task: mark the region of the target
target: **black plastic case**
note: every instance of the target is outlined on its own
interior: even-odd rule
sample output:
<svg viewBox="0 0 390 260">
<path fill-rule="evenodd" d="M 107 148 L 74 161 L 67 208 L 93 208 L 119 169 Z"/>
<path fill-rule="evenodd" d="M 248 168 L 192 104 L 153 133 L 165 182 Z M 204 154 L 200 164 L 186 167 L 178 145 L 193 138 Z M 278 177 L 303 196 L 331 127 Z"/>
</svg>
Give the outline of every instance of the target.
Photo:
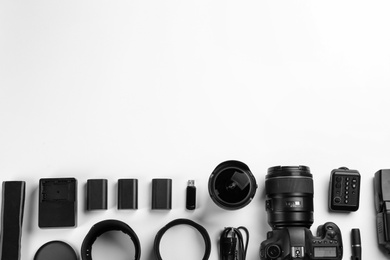
<svg viewBox="0 0 390 260">
<path fill-rule="evenodd" d="M 38 224 L 40 228 L 65 227 L 76 227 L 77 223 L 77 180 L 74 178 L 46 178 L 44 179 L 40 179 L 39 186 L 39 222 Z"/>
</svg>

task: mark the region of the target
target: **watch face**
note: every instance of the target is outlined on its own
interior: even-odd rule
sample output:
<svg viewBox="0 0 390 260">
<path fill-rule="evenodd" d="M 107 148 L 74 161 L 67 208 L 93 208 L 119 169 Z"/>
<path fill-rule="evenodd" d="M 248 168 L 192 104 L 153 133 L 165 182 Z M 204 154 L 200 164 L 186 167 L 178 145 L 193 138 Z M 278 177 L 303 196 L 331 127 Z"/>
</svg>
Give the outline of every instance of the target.
<svg viewBox="0 0 390 260">
<path fill-rule="evenodd" d="M 54 260 L 52 259 L 59 260 L 77 260 L 77 255 L 73 248 L 71 246 L 64 242 L 60 241 L 52 241 L 45 244 L 39 249 L 35 255 L 34 260 Z"/>
</svg>

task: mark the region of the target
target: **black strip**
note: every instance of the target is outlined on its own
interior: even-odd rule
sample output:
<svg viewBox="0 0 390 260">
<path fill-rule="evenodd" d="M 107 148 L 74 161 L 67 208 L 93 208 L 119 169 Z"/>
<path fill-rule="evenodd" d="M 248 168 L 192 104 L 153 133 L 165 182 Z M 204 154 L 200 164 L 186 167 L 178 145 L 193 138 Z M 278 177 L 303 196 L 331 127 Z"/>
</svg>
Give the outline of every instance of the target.
<svg viewBox="0 0 390 260">
<path fill-rule="evenodd" d="M 0 246 L 1 258 L 3 260 L 10 260 L 8 259 L 16 260 L 20 259 L 21 254 L 20 249 L 21 249 L 21 245 L 22 227 L 24 211 L 25 193 L 25 181 L 4 181 L 3 184 L 2 207 L 1 220 L 1 232 Z"/>
</svg>

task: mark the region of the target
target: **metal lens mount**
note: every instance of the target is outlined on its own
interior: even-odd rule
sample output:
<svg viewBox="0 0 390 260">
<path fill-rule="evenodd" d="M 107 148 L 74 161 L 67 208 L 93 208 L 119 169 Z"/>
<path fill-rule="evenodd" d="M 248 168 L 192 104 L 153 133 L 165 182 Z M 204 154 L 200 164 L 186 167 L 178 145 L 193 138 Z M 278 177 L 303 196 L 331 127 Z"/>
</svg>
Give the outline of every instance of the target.
<svg viewBox="0 0 390 260">
<path fill-rule="evenodd" d="M 250 203 L 256 192 L 257 186 L 256 181 L 248 166 L 240 161 L 231 160 L 223 162 L 216 167 L 210 176 L 208 186 L 210 196 L 217 205 L 223 209 L 232 210 L 240 209 Z"/>
</svg>

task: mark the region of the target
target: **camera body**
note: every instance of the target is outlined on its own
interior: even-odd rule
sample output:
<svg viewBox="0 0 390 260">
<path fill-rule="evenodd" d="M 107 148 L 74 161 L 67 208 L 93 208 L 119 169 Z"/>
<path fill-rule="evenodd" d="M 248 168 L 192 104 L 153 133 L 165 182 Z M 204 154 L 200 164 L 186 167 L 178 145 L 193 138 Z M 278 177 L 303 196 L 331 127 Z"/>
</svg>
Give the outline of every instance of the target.
<svg viewBox="0 0 390 260">
<path fill-rule="evenodd" d="M 267 239 L 261 243 L 260 250 L 260 260 L 303 259 L 308 260 L 313 259 L 342 260 L 343 248 L 341 233 L 337 225 L 331 222 L 328 222 L 323 225 L 319 226 L 317 230 L 317 236 L 313 236 L 309 228 L 301 227 L 286 227 L 274 229 L 274 230 L 267 233 Z"/>
<path fill-rule="evenodd" d="M 332 222 L 328 222 L 318 227 L 316 236 L 312 235 L 310 228 L 314 221 L 313 214 L 314 210 L 313 199 L 314 190 L 313 179 L 309 167 L 300 165 L 301 166 L 277 166 L 269 168 L 267 173 L 265 182 L 266 200 L 265 204 L 268 217 L 268 222 L 272 229 L 267 235 L 267 240 L 263 241 L 260 246 L 260 260 L 307 260 L 311 259 L 342 260 L 343 248 L 341 232 L 338 226 Z"/>
</svg>

